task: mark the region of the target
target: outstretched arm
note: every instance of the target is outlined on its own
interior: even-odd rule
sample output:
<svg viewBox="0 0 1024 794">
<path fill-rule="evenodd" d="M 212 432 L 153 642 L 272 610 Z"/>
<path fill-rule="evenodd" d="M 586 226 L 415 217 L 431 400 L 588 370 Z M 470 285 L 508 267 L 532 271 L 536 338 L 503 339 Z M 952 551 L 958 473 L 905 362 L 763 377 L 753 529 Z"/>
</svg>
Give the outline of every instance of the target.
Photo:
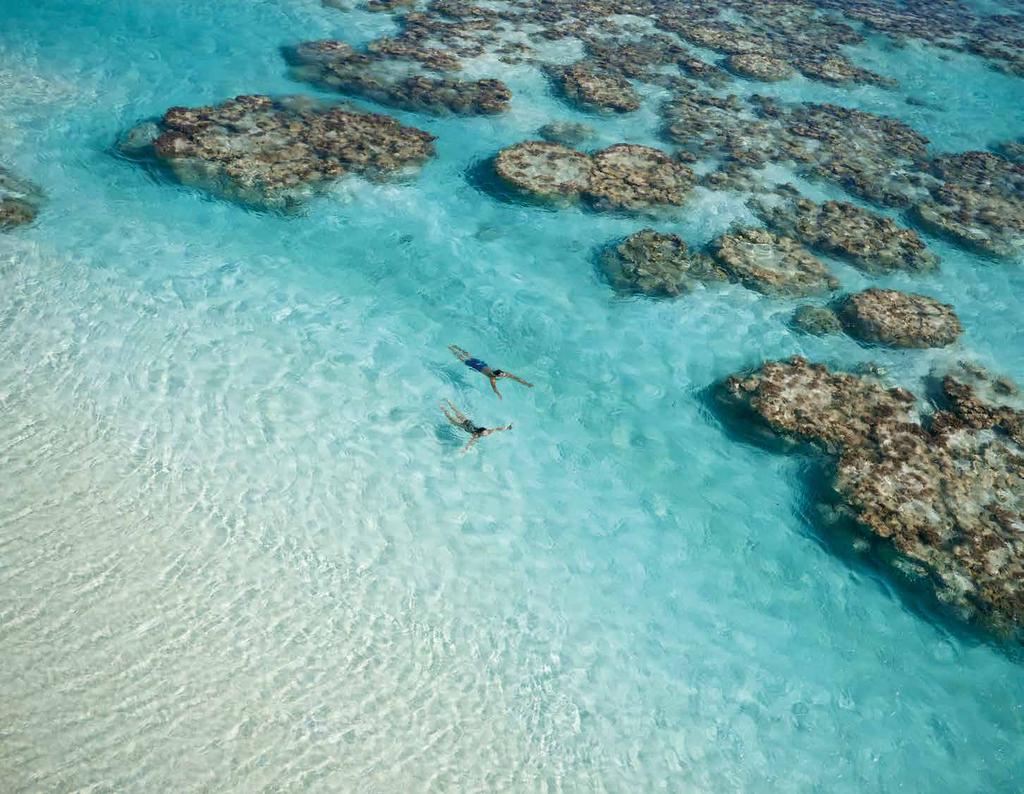
<svg viewBox="0 0 1024 794">
<path fill-rule="evenodd" d="M 471 357 L 469 353 L 456 345 L 452 344 L 447 347 L 460 361 L 465 361 Z"/>
<path fill-rule="evenodd" d="M 465 454 L 480 438 L 498 432 L 506 431 L 512 429 L 512 422 L 507 425 L 502 427 L 484 429 L 474 434 L 463 448 L 460 454 Z"/>
<path fill-rule="evenodd" d="M 531 388 L 533 387 L 533 384 L 515 375 L 508 372 L 503 371 L 500 377 L 512 379 L 521 384 Z"/>
<path fill-rule="evenodd" d="M 496 395 L 502 400 L 502 396 L 500 392 L 497 387 L 497 376 L 493 376 L 489 379 L 493 390 Z"/>
</svg>

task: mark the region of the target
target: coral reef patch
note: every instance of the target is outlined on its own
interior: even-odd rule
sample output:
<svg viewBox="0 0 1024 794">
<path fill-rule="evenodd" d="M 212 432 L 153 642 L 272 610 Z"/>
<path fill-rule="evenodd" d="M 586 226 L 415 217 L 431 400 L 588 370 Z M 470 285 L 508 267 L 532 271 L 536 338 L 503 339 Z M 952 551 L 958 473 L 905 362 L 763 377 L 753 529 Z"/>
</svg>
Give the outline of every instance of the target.
<svg viewBox="0 0 1024 794">
<path fill-rule="evenodd" d="M 553 70 L 553 77 L 561 92 L 568 100 L 584 110 L 611 111 L 622 113 L 634 111 L 640 107 L 640 97 L 626 79 L 616 74 L 602 72 L 583 61 L 563 68 Z"/>
<path fill-rule="evenodd" d="M 617 144 L 591 154 L 584 153 L 563 145 L 544 141 L 526 141 L 504 149 L 495 157 L 495 172 L 506 183 L 524 194 L 543 199 L 584 200 L 596 209 L 609 210 L 640 210 L 656 206 L 683 205 L 696 179 L 691 170 L 659 149 L 633 144 Z"/>
<path fill-rule="evenodd" d="M 928 250 L 915 231 L 900 226 L 890 219 L 846 202 L 830 201 L 818 204 L 802 197 L 793 201 L 755 201 L 752 206 L 768 226 L 778 233 L 791 236 L 815 250 L 844 259 L 868 273 L 883 273 L 895 271 L 928 272 L 938 267 L 938 258 Z"/>
<path fill-rule="evenodd" d="M 929 162 L 929 170 L 941 182 L 931 190 L 929 198 L 916 204 L 913 209 L 916 220 L 927 228 L 952 239 L 965 247 L 996 256 L 1012 256 L 1024 251 L 1024 165 L 988 152 L 976 151 L 938 157 Z"/>
<path fill-rule="evenodd" d="M 439 114 L 481 115 L 499 113 L 506 110 L 511 99 L 511 91 L 498 79 L 463 80 L 436 73 L 461 70 L 461 62 L 447 51 L 429 47 L 418 47 L 390 39 L 381 39 L 371 44 L 366 52 L 359 52 L 341 41 L 325 40 L 302 43 L 285 51 L 295 78 L 325 88 L 402 109 Z"/>
<path fill-rule="evenodd" d="M 0 167 L 0 231 L 4 231 L 33 222 L 38 214 L 43 198 L 42 191 L 34 184 L 22 178 L 5 168 Z"/>
<path fill-rule="evenodd" d="M 297 205 L 315 190 L 351 173 L 377 179 L 419 165 L 434 154 L 432 134 L 404 125 L 386 115 L 360 112 L 352 108 L 317 103 L 301 97 L 274 99 L 263 95 L 239 96 L 214 106 L 170 108 L 157 124 L 147 123 L 127 133 L 119 146 L 126 155 L 159 163 L 184 184 L 259 208 L 282 209 Z"/>
<path fill-rule="evenodd" d="M 647 228 L 633 234 L 620 243 L 603 252 L 601 259 L 602 268 L 610 283 L 618 290 L 656 297 L 675 297 L 689 292 L 700 284 L 725 281 L 728 275 L 707 255 L 690 250 L 682 239 L 675 235 L 659 233 L 652 229 Z"/>
<path fill-rule="evenodd" d="M 835 312 L 826 306 L 801 305 L 795 311 L 791 319 L 790 323 L 795 329 L 811 335 L 820 336 L 838 333 L 843 330 L 841 322 Z"/>
<path fill-rule="evenodd" d="M 847 333 L 862 341 L 877 343 L 894 347 L 913 348 L 941 347 L 953 344 L 962 332 L 962 326 L 952 307 L 927 296 L 886 289 L 872 288 L 846 296 L 841 303 L 837 313 Z"/>
<path fill-rule="evenodd" d="M 718 237 L 711 245 L 714 256 L 721 267 L 733 278 L 749 288 L 770 295 L 803 296 L 832 291 L 840 285 L 828 270 L 825 264 L 792 238 L 756 228 L 746 228 Z"/>
<path fill-rule="evenodd" d="M 886 388 L 872 378 L 837 372 L 800 358 L 766 363 L 753 372 L 729 377 L 718 392 L 724 401 L 776 435 L 811 444 L 823 451 L 831 461 L 829 481 L 840 511 L 880 542 L 894 569 L 913 571 L 964 619 L 977 619 L 1000 631 L 1018 636 L 1024 626 L 1024 425 L 1024 410 L 989 398 L 1000 383 L 976 368 L 951 372 L 938 379 L 945 405 L 928 417 L 919 413 L 915 396 L 903 389 Z M 979 380 L 995 388 L 978 388 Z"/>
</svg>

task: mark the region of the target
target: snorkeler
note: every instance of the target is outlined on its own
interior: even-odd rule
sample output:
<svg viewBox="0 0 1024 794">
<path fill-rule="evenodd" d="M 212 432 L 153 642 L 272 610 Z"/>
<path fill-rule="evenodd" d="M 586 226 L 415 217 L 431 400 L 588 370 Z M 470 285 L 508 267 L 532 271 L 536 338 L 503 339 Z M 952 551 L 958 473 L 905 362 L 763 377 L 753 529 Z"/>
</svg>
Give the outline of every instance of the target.
<svg viewBox="0 0 1024 794">
<path fill-rule="evenodd" d="M 455 345 L 449 345 L 449 348 L 456 357 L 467 366 L 479 372 L 488 378 L 495 394 L 502 400 L 502 396 L 497 387 L 497 378 L 509 378 L 532 389 L 532 384 L 517 376 L 499 369 L 493 369 L 482 360 L 471 356 L 468 352 Z"/>
<path fill-rule="evenodd" d="M 444 402 L 439 404 L 442 411 L 450 423 L 470 434 L 471 438 L 461 450 L 461 455 L 466 452 L 482 437 L 498 432 L 510 430 L 514 426 L 510 423 L 504 427 L 488 428 L 478 426 L 449 401 L 447 401 L 447 408 Z"/>
</svg>

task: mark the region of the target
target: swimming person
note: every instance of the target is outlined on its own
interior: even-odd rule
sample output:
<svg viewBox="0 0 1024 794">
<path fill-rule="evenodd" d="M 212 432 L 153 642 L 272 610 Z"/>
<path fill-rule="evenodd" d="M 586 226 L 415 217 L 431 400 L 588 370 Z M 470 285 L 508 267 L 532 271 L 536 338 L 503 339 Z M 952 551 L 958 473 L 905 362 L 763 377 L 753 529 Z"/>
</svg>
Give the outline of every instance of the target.
<svg viewBox="0 0 1024 794">
<path fill-rule="evenodd" d="M 496 384 L 498 378 L 509 378 L 532 389 L 532 384 L 517 376 L 499 369 L 493 369 L 482 360 L 471 356 L 468 352 L 455 345 L 449 345 L 449 348 L 458 359 L 467 366 L 479 372 L 488 378 L 495 393 L 501 400 L 502 396 Z"/>
<path fill-rule="evenodd" d="M 447 401 L 447 408 L 444 402 L 439 404 L 442 411 L 450 423 L 470 434 L 471 438 L 461 450 L 461 455 L 466 452 L 481 438 L 494 433 L 510 430 L 514 426 L 510 423 L 504 427 L 488 428 L 478 426 L 449 401 Z"/>
</svg>

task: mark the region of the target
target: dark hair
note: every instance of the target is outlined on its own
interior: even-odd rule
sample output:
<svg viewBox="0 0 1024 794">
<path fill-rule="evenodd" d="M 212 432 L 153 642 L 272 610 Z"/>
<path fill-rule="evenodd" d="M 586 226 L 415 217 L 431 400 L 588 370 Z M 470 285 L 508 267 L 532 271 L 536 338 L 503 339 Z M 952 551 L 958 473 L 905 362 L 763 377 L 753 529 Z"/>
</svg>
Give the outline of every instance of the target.
<svg viewBox="0 0 1024 794">
<path fill-rule="evenodd" d="M 473 435 L 478 434 L 483 432 L 487 430 L 487 428 L 480 426 L 476 426 L 474 425 Z"/>
<path fill-rule="evenodd" d="M 496 369 L 492 371 L 496 376 L 504 374 L 502 369 Z"/>
</svg>

